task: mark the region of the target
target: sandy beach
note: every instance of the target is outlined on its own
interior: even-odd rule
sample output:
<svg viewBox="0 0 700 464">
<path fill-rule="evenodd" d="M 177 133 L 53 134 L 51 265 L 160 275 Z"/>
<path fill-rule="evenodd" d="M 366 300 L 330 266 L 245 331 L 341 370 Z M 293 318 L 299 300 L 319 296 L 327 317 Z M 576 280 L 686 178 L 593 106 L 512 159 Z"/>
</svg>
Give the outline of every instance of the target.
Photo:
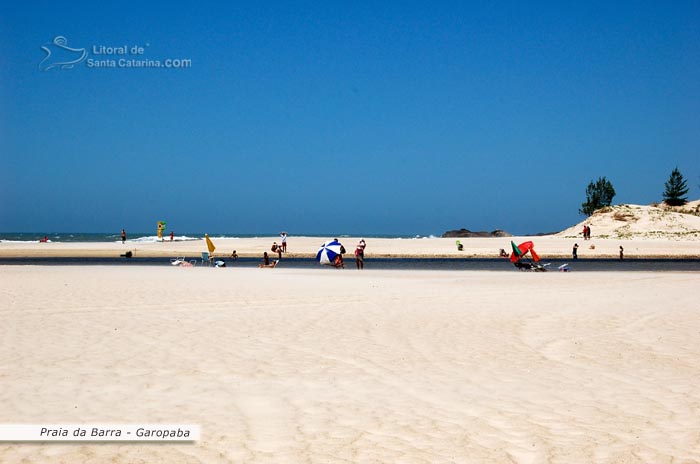
<svg viewBox="0 0 700 464">
<path fill-rule="evenodd" d="M 338 237 L 351 254 L 360 238 L 365 238 L 367 242 L 366 255 L 368 259 L 385 257 L 434 258 L 498 258 L 500 248 L 511 253 L 511 240 L 517 244 L 526 241 L 533 241 L 538 254 L 543 258 L 569 258 L 575 243 L 579 245 L 578 254 L 580 258 L 618 258 L 620 245 L 624 247 L 626 258 L 700 258 L 700 237 L 671 239 L 665 238 L 645 238 L 641 237 L 626 239 L 594 237 L 585 241 L 580 237 L 551 235 L 539 237 L 526 236 L 498 238 L 420 238 L 408 239 L 359 237 Z M 166 258 L 183 257 L 199 259 L 202 251 L 208 251 L 204 238 L 199 240 L 151 242 L 127 241 L 124 245 L 120 242 L 106 242 L 0 243 L 0 257 L 118 257 L 128 251 L 132 252 L 134 257 L 161 257 Z M 234 249 L 240 257 L 261 257 L 264 252 L 269 252 L 273 242 L 281 242 L 278 236 L 250 238 L 212 238 L 216 248 L 214 255 L 218 257 L 229 257 Z M 288 253 L 284 256 L 312 258 L 326 239 L 317 237 L 290 237 L 288 241 Z M 464 246 L 462 251 L 457 251 L 456 240 Z"/>
<path fill-rule="evenodd" d="M 1 14 L 0 139 L 0 464 L 700 464 L 700 38 L 700 0 L 672 2 L 530 4 L 521 2 L 142 2 L 6 2 Z"/>
<path fill-rule="evenodd" d="M 0 456 L 2 463 L 85 463 L 372 462 L 441 463 L 700 462 L 700 365 L 700 317 L 696 311 L 697 273 L 556 273 L 322 270 L 92 266 L 0 266 L 0 309 L 4 323 L 0 327 L 0 415 L 4 423 L 194 423 L 202 426 L 202 440 L 192 444 L 91 444 L 1 443 Z"/>
</svg>

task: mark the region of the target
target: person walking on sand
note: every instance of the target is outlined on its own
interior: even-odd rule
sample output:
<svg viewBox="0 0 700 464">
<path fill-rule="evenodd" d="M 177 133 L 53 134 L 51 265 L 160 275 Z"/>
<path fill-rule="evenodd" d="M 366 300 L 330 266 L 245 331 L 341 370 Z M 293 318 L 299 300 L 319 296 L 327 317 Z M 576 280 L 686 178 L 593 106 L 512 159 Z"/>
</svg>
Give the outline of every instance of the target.
<svg viewBox="0 0 700 464">
<path fill-rule="evenodd" d="M 620 246 L 619 249 L 619 259 L 622 260 L 624 259 L 624 250 L 622 246 Z"/>
<path fill-rule="evenodd" d="M 125 229 L 122 229 L 121 232 L 121 238 L 122 244 L 126 244 L 125 243 L 127 237 L 126 234 Z"/>
<path fill-rule="evenodd" d="M 578 245 L 576 242 L 573 247 L 572 254 L 572 259 L 576 260 L 578 257 L 577 253 Z"/>
<path fill-rule="evenodd" d="M 171 231 L 170 236 L 170 241 L 172 242 L 174 239 L 174 231 Z"/>
<path fill-rule="evenodd" d="M 586 230 L 587 239 L 590 240 L 591 238 L 591 227 L 589 226 L 587 226 L 587 232 Z"/>
</svg>

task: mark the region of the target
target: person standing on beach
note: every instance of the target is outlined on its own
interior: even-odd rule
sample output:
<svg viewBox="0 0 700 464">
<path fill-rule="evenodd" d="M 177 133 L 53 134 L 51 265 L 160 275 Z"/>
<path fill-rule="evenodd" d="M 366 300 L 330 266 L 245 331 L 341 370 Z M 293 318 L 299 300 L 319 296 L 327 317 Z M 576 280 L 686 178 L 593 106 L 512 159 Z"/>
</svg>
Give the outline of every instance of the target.
<svg viewBox="0 0 700 464">
<path fill-rule="evenodd" d="M 172 242 L 174 239 L 174 231 L 171 231 L 170 236 L 170 241 Z"/>
<path fill-rule="evenodd" d="M 590 226 L 587 226 L 587 232 L 586 230 L 587 239 L 590 240 L 591 238 L 591 230 Z"/>
<path fill-rule="evenodd" d="M 122 244 L 125 244 L 126 238 L 127 238 L 125 230 L 126 229 L 122 229 L 121 234 L 121 238 Z"/>
<path fill-rule="evenodd" d="M 289 235 L 285 232 L 283 232 L 280 234 L 281 238 L 281 251 L 285 253 L 286 253 L 287 249 L 287 235 Z"/>
<path fill-rule="evenodd" d="M 622 246 L 620 246 L 619 249 L 619 259 L 622 260 L 624 259 L 624 250 Z"/>
<path fill-rule="evenodd" d="M 572 258 L 576 260 L 578 257 L 577 253 L 578 245 L 576 242 L 573 247 L 572 254 Z"/>
<path fill-rule="evenodd" d="M 364 267 L 364 246 L 362 245 L 363 239 L 357 246 L 354 253 L 355 255 L 356 266 L 358 270 L 362 270 Z"/>
</svg>

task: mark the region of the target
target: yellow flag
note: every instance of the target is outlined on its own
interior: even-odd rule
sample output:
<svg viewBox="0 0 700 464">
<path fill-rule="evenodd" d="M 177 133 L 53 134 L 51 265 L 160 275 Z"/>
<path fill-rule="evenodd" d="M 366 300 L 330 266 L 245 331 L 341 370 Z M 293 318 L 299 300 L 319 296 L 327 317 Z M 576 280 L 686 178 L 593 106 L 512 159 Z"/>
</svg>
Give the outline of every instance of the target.
<svg viewBox="0 0 700 464">
<path fill-rule="evenodd" d="M 209 237 L 208 234 L 205 234 L 205 238 L 209 252 L 209 253 L 213 253 L 215 250 L 215 246 Z"/>
</svg>

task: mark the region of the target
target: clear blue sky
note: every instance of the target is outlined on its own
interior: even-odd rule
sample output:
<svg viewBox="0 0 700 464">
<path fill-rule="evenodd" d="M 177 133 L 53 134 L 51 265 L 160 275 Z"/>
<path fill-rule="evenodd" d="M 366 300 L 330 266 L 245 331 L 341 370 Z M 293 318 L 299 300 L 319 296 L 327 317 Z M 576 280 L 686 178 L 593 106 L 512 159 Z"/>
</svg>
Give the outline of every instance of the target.
<svg viewBox="0 0 700 464">
<path fill-rule="evenodd" d="M 0 6 L 0 231 L 150 231 L 161 218 L 176 232 L 274 233 L 387 234 L 438 234 L 453 228 L 529 233 L 560 230 L 583 219 L 578 213 L 588 182 L 606 175 L 617 191 L 614 203 L 660 202 L 665 182 L 676 165 L 689 181 L 691 199 L 700 195 L 700 2 L 243 2 L 229 5 L 198 0 L 186 6 L 119 2 L 115 5 L 52 1 Z M 88 68 L 86 59 L 71 69 L 38 69 L 46 54 L 40 47 L 63 35 L 71 48 L 86 48 L 89 59 L 105 58 L 93 54 L 92 46 L 145 46 L 144 59 L 192 59 L 190 69 Z"/>
</svg>

